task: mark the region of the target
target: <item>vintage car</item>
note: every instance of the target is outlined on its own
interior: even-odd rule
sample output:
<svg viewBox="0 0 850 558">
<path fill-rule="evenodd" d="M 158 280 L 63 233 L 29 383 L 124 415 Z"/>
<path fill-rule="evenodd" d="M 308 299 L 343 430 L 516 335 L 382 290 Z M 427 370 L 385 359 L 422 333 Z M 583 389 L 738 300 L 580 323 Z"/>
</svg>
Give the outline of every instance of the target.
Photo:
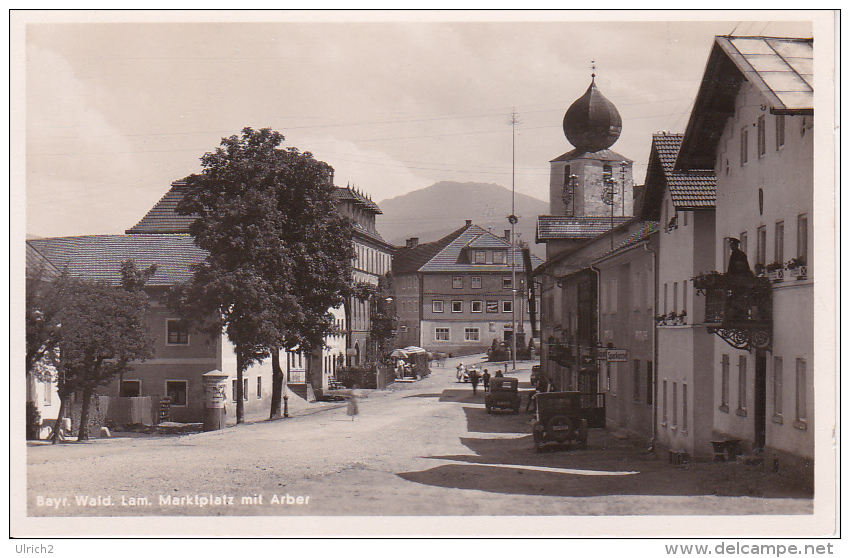
<svg viewBox="0 0 850 558">
<path fill-rule="evenodd" d="M 541 453 L 547 442 L 554 442 L 560 444 L 570 444 L 574 439 L 580 448 L 586 448 L 588 437 L 588 421 L 581 416 L 580 392 L 571 392 L 557 392 L 539 393 L 534 396 L 535 408 L 535 418 L 532 424 L 532 433 L 536 451 Z"/>
<path fill-rule="evenodd" d="M 542 376 L 542 369 L 541 365 L 533 365 L 532 368 L 530 378 L 530 382 L 532 386 L 536 386 Z"/>
<path fill-rule="evenodd" d="M 520 401 L 520 396 L 518 390 L 518 380 L 515 378 L 495 377 L 490 379 L 489 387 L 489 391 L 485 396 L 485 405 L 487 413 L 491 413 L 493 409 L 507 409 L 511 410 L 515 413 L 519 413 Z"/>
</svg>

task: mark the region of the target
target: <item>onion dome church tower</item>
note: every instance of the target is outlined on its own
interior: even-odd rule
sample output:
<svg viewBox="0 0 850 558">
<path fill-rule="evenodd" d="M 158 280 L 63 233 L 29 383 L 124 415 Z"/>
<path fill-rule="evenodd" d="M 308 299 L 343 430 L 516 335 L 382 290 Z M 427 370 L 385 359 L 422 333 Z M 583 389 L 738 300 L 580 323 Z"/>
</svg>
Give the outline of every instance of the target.
<svg viewBox="0 0 850 558">
<path fill-rule="evenodd" d="M 585 93 L 568 108 L 563 120 L 563 129 L 567 140 L 575 148 L 550 162 L 550 212 L 551 216 L 582 217 L 612 217 L 620 217 L 616 221 L 620 222 L 633 215 L 633 198 L 632 161 L 609 149 L 619 138 L 622 128 L 622 119 L 615 105 L 600 92 L 595 83 L 595 73 L 593 73 L 591 83 Z"/>
</svg>

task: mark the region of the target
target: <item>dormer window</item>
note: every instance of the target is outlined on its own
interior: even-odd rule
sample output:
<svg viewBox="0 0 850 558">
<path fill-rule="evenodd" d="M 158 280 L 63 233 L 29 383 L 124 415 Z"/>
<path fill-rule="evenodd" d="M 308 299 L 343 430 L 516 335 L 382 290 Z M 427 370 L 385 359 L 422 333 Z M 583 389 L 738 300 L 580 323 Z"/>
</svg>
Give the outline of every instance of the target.
<svg viewBox="0 0 850 558">
<path fill-rule="evenodd" d="M 486 262 L 486 251 L 481 250 L 478 250 L 474 251 L 474 263 L 477 264 L 485 264 Z"/>
<path fill-rule="evenodd" d="M 504 264 L 505 262 L 506 256 L 506 252 L 501 250 L 497 250 L 493 252 L 493 263 L 496 264 Z"/>
</svg>

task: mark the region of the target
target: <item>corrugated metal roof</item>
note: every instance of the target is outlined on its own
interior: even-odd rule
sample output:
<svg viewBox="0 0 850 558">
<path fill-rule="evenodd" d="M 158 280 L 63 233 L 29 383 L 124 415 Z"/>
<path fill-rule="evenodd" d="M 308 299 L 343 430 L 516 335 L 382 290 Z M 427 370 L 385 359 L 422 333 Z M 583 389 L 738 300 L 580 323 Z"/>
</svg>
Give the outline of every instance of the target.
<svg viewBox="0 0 850 558">
<path fill-rule="evenodd" d="M 716 38 L 717 42 L 740 70 L 746 79 L 755 85 L 771 102 L 771 108 L 780 111 L 795 111 L 812 110 L 814 97 L 813 86 L 813 39 L 760 37 L 728 37 L 722 36 Z"/>
<path fill-rule="evenodd" d="M 120 284 L 120 263 L 133 258 L 138 268 L 142 269 L 156 263 L 158 270 L 146 285 L 153 286 L 168 286 L 191 278 L 191 266 L 204 260 L 206 253 L 195 245 L 191 236 L 176 234 L 160 234 L 154 235 L 137 234 L 133 235 L 106 235 L 33 239 L 26 242 L 58 268 L 68 267 L 71 276 L 96 281 L 102 281 L 115 285 Z"/>
<path fill-rule="evenodd" d="M 611 217 L 592 216 L 588 217 L 576 217 L 562 216 L 542 215 L 537 218 L 537 237 L 538 241 L 565 239 L 590 239 L 611 229 L 612 225 Z M 613 219 L 613 226 L 616 227 L 632 219 L 632 217 L 616 216 Z"/>
</svg>

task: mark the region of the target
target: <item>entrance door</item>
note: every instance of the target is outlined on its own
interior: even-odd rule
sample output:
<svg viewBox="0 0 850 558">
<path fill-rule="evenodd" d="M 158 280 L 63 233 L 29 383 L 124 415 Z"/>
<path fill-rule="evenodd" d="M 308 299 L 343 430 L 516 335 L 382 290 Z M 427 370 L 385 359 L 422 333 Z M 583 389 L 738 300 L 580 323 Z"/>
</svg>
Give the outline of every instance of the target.
<svg viewBox="0 0 850 558">
<path fill-rule="evenodd" d="M 598 386 L 598 370 L 594 368 L 579 371 L 578 380 L 578 390 L 581 394 L 580 398 L 582 410 L 582 416 L 587 419 L 590 427 L 595 428 L 604 428 L 606 420 L 605 413 L 604 394 L 599 393 Z"/>
<path fill-rule="evenodd" d="M 754 409 L 755 413 L 754 422 L 755 429 L 754 436 L 754 445 L 758 448 L 764 449 L 766 438 L 766 401 L 767 397 L 766 388 L 766 356 L 765 351 L 760 349 L 756 351 L 755 370 L 755 392 Z"/>
</svg>

